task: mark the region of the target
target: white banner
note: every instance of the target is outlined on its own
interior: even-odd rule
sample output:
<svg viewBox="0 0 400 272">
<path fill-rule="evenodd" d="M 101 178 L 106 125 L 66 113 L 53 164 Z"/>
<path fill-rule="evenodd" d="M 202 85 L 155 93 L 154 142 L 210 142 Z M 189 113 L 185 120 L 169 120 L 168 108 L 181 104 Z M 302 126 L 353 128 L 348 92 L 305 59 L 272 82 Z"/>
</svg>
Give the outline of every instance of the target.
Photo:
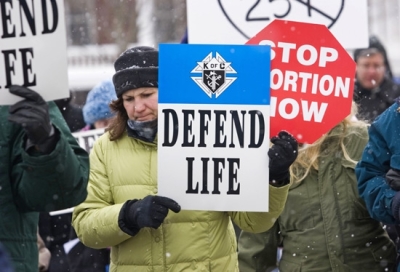
<svg viewBox="0 0 400 272">
<path fill-rule="evenodd" d="M 190 43 L 197 44 L 244 44 L 275 19 L 280 19 L 321 24 L 326 25 L 346 50 L 368 46 L 368 23 L 367 0 L 283 0 L 279 1 L 255 0 L 187 0 L 188 35 Z M 307 33 L 310 35 L 318 35 L 318 33 Z"/>
<path fill-rule="evenodd" d="M 86 131 L 72 133 L 72 134 L 76 139 L 79 145 L 89 153 L 93 147 L 94 142 L 103 134 L 104 134 L 105 129 L 103 128 L 99 128 L 101 129 L 94 129 Z"/>
<path fill-rule="evenodd" d="M 47 101 L 69 97 L 67 65 L 67 48 L 64 13 L 64 4 L 62 0 L 23 1 L 13 0 L 8 1 L 3 1 L 0 7 L 0 99 L 0 105 L 10 105 L 22 99 L 9 93 L 8 88 L 12 85 L 23 85 L 37 92 Z"/>
</svg>

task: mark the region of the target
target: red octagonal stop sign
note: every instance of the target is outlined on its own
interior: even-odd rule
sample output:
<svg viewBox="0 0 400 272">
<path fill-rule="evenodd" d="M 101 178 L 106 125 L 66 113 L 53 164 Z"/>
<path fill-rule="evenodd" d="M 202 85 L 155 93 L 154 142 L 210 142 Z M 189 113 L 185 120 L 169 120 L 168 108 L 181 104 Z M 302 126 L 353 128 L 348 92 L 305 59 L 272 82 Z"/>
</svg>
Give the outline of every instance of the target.
<svg viewBox="0 0 400 272">
<path fill-rule="evenodd" d="M 245 44 L 271 45 L 271 120 L 270 136 L 277 135 L 279 131 L 286 130 L 296 137 L 299 142 L 306 143 L 312 143 L 340 122 L 351 112 L 356 64 L 350 56 L 325 25 L 281 20 L 275 20 L 253 37 Z"/>
</svg>

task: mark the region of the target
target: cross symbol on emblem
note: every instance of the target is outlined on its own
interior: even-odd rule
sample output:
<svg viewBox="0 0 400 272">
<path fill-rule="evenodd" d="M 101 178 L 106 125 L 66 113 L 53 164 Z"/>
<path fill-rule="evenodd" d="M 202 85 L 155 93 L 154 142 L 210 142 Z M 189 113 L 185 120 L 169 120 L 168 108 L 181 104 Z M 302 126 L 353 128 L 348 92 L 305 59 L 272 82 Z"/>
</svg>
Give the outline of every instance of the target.
<svg viewBox="0 0 400 272">
<path fill-rule="evenodd" d="M 237 73 L 232 67 L 230 62 L 226 62 L 217 51 L 216 53 L 216 57 L 212 57 L 212 52 L 200 62 L 197 62 L 198 65 L 190 72 L 193 73 L 200 73 L 203 75 L 200 77 L 191 77 L 201 89 L 211 98 L 214 93 L 216 98 L 230 85 L 236 80 L 236 77 L 227 77 L 226 74 L 235 74 Z"/>
</svg>

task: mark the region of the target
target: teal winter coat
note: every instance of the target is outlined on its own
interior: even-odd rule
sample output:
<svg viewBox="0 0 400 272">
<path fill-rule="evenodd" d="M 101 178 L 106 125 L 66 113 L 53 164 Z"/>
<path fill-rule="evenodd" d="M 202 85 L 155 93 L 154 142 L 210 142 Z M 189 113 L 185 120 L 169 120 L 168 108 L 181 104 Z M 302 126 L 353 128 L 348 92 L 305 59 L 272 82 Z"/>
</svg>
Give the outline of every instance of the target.
<svg viewBox="0 0 400 272">
<path fill-rule="evenodd" d="M 391 168 L 400 170 L 400 103 L 398 98 L 396 102 L 375 119 L 369 130 L 369 140 L 361 159 L 356 168 L 356 172 L 358 181 L 358 188 L 360 195 L 364 200 L 369 212 L 373 218 L 387 224 L 399 224 L 400 222 L 396 220 L 392 210 L 392 204 L 394 199 L 400 199 L 400 193 L 390 188 L 386 181 L 386 174 Z M 400 272 L 400 264 L 398 264 L 397 272 Z"/>
<path fill-rule="evenodd" d="M 398 224 L 392 214 L 392 201 L 396 192 L 390 188 L 386 181 L 385 177 L 390 168 L 400 169 L 400 113 L 397 109 L 400 107 L 400 103 L 395 103 L 373 121 L 369 130 L 369 140 L 363 153 L 362 158 L 357 165 L 356 170 L 358 181 L 358 187 L 360 195 L 364 200 L 371 215 L 375 219 L 388 224 Z"/>
</svg>

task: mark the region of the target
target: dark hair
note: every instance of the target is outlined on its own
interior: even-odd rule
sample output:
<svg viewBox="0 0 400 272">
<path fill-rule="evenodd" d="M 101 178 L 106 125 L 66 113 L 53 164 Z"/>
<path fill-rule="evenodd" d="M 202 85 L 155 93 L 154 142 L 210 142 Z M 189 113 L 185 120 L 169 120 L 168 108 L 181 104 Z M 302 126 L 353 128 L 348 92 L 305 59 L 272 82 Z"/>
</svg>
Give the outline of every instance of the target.
<svg viewBox="0 0 400 272">
<path fill-rule="evenodd" d="M 365 49 L 361 49 L 358 54 L 357 58 L 357 62 L 360 58 L 364 57 L 375 56 L 373 55 L 380 54 L 384 59 L 384 54 L 376 48 L 367 48 Z"/>
<path fill-rule="evenodd" d="M 127 124 L 128 119 L 129 119 L 126 111 L 123 105 L 123 100 L 120 96 L 117 100 L 113 100 L 110 104 L 111 111 L 117 114 L 111 119 L 110 123 L 106 129 L 109 133 L 110 137 L 109 136 L 110 141 L 114 141 L 117 140 L 122 137 L 126 130 Z"/>
</svg>

